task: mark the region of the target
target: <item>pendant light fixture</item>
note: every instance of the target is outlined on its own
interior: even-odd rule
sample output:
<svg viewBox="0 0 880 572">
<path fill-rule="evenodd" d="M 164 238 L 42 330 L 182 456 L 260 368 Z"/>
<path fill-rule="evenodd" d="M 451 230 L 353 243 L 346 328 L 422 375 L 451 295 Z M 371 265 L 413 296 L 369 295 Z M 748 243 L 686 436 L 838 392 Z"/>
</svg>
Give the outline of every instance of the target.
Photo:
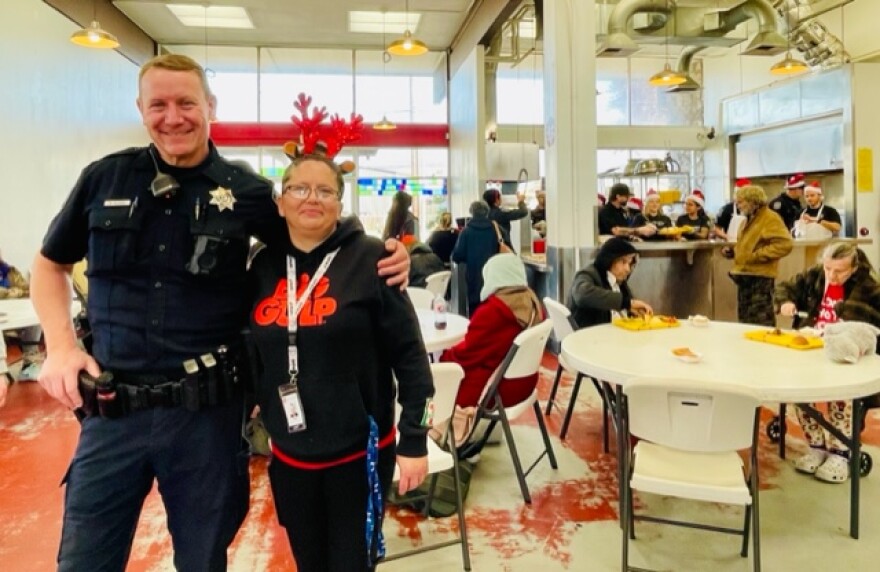
<svg viewBox="0 0 880 572">
<path fill-rule="evenodd" d="M 406 22 L 406 28 L 403 36 L 392 42 L 387 48 L 387 52 L 390 54 L 404 56 L 414 56 L 423 55 L 429 51 L 425 43 L 417 39 L 408 28 L 408 17 L 409 13 L 408 6 L 408 0 L 406 0 L 405 6 Z"/>
<path fill-rule="evenodd" d="M 73 33 L 70 38 L 70 41 L 77 45 L 91 48 L 112 49 L 119 47 L 119 40 L 112 34 L 102 29 L 97 19 L 97 5 L 96 0 L 93 0 L 93 19 L 89 26 Z"/>
<path fill-rule="evenodd" d="M 380 131 L 389 131 L 397 128 L 396 124 L 389 120 L 384 112 L 382 118 L 378 123 L 373 124 L 373 129 Z M 384 82 L 386 75 L 386 63 L 391 59 L 391 55 L 388 50 L 383 50 L 382 55 L 382 77 Z M 385 46 L 385 23 L 386 15 L 383 11 L 383 38 L 382 45 Z"/>
<path fill-rule="evenodd" d="M 781 61 L 773 65 L 770 69 L 771 75 L 790 75 L 800 73 L 808 70 L 809 66 L 804 62 L 793 57 L 791 51 L 791 33 L 790 10 L 787 5 L 785 16 L 787 27 L 786 39 L 788 44 L 785 58 Z"/>
<path fill-rule="evenodd" d="M 669 5 L 669 0 L 666 1 L 666 10 L 667 20 L 664 26 L 665 32 L 665 63 L 663 69 L 649 78 L 648 83 L 653 86 L 658 87 L 671 87 L 685 83 L 687 79 L 684 75 L 672 69 L 669 63 L 669 27 L 672 16 L 672 11 Z"/>
</svg>

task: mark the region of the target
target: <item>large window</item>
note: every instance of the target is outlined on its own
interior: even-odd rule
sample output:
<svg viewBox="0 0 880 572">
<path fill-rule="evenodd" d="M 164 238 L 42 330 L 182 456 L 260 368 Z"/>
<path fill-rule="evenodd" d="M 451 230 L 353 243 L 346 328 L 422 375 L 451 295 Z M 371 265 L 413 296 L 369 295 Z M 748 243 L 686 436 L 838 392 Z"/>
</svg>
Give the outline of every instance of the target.
<svg viewBox="0 0 880 572">
<path fill-rule="evenodd" d="M 353 112 L 362 114 L 366 123 L 377 122 L 384 116 L 397 123 L 443 124 L 447 122 L 444 53 L 433 52 L 418 58 L 393 57 L 384 63 L 381 50 L 310 49 L 299 48 L 200 46 L 196 45 L 165 45 L 162 49 L 192 57 L 206 68 L 211 88 L 218 99 L 217 120 L 227 122 L 287 122 L 297 112 L 293 104 L 300 92 L 312 96 L 312 106 L 326 107 L 327 112 L 347 118 Z"/>
</svg>

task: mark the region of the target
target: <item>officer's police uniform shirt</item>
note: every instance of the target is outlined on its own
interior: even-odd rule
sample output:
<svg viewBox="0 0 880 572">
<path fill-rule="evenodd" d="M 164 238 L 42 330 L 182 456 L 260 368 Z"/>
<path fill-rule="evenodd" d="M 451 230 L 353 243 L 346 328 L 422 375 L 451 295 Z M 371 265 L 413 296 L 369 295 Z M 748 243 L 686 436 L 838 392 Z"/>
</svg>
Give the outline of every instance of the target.
<svg viewBox="0 0 880 572">
<path fill-rule="evenodd" d="M 223 160 L 211 143 L 208 157 L 198 167 L 178 168 L 167 165 L 153 148 L 159 170 L 175 178 L 181 186 L 172 198 L 154 198 L 149 187 L 157 172 L 147 148 L 133 148 L 104 157 L 85 168 L 60 213 L 53 220 L 43 242 L 42 255 L 59 264 L 72 264 L 87 256 L 89 285 L 87 308 L 93 332 L 93 354 L 104 369 L 143 373 L 181 371 L 181 362 L 235 341 L 245 322 L 249 299 L 244 271 L 251 235 L 270 241 L 286 235 L 286 229 L 274 206 L 271 182 Z M 231 209 L 212 204 L 211 190 L 229 189 L 235 200 Z"/>
<path fill-rule="evenodd" d="M 769 203 L 770 209 L 776 212 L 783 220 L 786 226 L 790 230 L 793 228 L 794 224 L 801 214 L 803 208 L 799 200 L 791 197 L 785 192 L 783 192 Z"/>
</svg>

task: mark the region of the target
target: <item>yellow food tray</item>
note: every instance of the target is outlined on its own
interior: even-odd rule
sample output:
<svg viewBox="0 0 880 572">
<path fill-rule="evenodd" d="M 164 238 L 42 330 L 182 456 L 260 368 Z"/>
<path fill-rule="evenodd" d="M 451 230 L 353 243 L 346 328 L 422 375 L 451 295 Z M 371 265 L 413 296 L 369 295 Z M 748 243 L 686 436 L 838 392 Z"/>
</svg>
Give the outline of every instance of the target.
<svg viewBox="0 0 880 572">
<path fill-rule="evenodd" d="M 805 336 L 798 333 L 787 332 L 776 330 L 762 329 L 760 330 L 749 331 L 744 334 L 747 339 L 760 342 L 768 343 L 794 349 L 803 350 L 822 348 L 825 344 L 821 338 L 810 336 Z"/>
<path fill-rule="evenodd" d="M 648 321 L 641 317 L 621 318 L 613 318 L 612 324 L 621 328 L 634 331 L 672 328 L 680 326 L 680 321 L 674 317 L 668 316 L 660 316 L 654 315 Z"/>
<path fill-rule="evenodd" d="M 675 236 L 688 233 L 693 233 L 695 229 L 691 226 L 686 225 L 681 227 L 669 227 L 658 230 L 658 235 L 665 236 Z"/>
</svg>

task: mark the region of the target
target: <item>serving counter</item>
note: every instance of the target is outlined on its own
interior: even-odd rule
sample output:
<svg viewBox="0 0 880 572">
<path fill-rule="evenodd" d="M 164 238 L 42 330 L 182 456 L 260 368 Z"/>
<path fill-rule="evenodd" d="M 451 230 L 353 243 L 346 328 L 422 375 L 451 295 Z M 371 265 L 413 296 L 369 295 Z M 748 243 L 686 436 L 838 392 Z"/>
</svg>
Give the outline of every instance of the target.
<svg viewBox="0 0 880 572">
<path fill-rule="evenodd" d="M 728 274 L 734 262 L 722 256 L 721 249 L 726 246 L 735 246 L 733 242 L 714 240 L 699 241 L 649 241 L 632 243 L 639 253 L 639 260 L 629 280 L 634 296 L 649 303 L 656 313 L 674 315 L 680 317 L 701 314 L 715 320 L 737 321 L 737 302 L 736 287 Z M 780 261 L 777 283 L 785 280 L 817 263 L 817 259 L 828 240 L 795 239 L 793 251 Z M 580 248 L 580 259 L 583 265 L 589 264 L 599 247 Z M 869 245 L 872 239 L 841 239 Z M 567 296 L 570 284 L 566 284 L 563 295 Z"/>
</svg>

